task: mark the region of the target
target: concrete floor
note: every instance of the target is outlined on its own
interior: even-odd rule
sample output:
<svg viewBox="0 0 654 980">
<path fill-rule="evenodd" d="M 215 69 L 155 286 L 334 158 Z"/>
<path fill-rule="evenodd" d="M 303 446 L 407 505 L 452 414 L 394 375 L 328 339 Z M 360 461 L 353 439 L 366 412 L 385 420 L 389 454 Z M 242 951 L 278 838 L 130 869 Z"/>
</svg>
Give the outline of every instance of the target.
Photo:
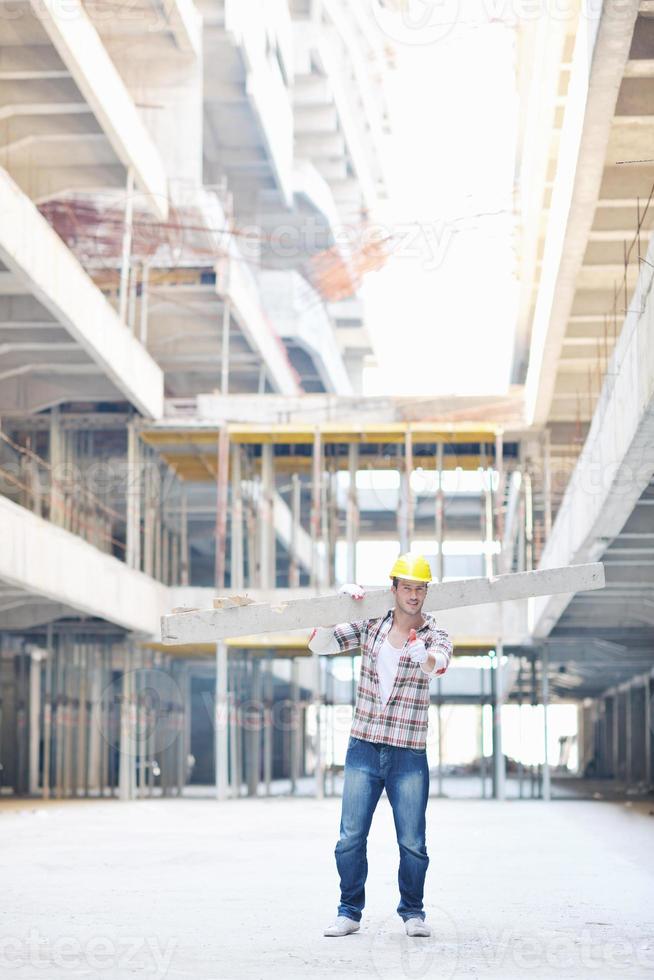
<svg viewBox="0 0 654 980">
<path fill-rule="evenodd" d="M 324 939 L 322 929 L 335 915 L 337 884 L 333 856 L 341 801 L 279 798 L 217 802 L 206 799 L 158 800 L 121 804 L 117 802 L 1 803 L 0 978 L 80 977 L 221 980 L 326 977 L 448 980 L 453 977 L 513 978 L 650 977 L 654 970 L 654 808 L 653 804 L 564 801 L 554 803 L 429 800 L 428 843 L 431 859 L 425 905 L 435 933 L 431 940 L 408 940 L 396 912 L 397 853 L 390 808 L 384 796 L 376 813 L 369 843 L 368 903 L 360 933 L 343 939 Z"/>
</svg>

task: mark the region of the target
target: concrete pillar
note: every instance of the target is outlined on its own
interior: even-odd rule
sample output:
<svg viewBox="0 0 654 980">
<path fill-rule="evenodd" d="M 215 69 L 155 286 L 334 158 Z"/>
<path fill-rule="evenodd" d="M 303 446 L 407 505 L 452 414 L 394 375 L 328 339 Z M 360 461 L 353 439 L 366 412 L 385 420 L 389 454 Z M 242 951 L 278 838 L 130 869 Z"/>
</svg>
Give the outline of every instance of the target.
<svg viewBox="0 0 654 980">
<path fill-rule="evenodd" d="M 148 337 L 148 321 L 149 299 L 149 279 L 150 267 L 148 261 L 143 261 L 142 265 L 140 301 L 139 332 L 139 339 L 141 344 L 146 346 Z"/>
<path fill-rule="evenodd" d="M 127 476 L 126 529 L 126 562 L 130 568 L 140 569 L 141 557 L 141 474 L 140 441 L 134 421 L 128 423 Z"/>
<path fill-rule="evenodd" d="M 217 591 L 222 592 L 225 586 L 227 539 L 228 480 L 229 472 L 229 433 L 226 426 L 222 426 L 218 436 L 217 455 L 215 551 L 214 585 Z"/>
<path fill-rule="evenodd" d="M 359 446 L 353 442 L 348 448 L 348 467 L 349 481 L 346 522 L 347 558 L 347 581 L 354 584 L 357 580 L 356 555 L 359 528 L 359 518 L 358 495 L 356 481 L 359 457 Z"/>
<path fill-rule="evenodd" d="M 542 678 L 543 725 L 543 738 L 544 742 L 543 763 L 542 798 L 548 802 L 551 798 L 551 785 L 548 752 L 548 718 L 549 696 L 549 684 L 548 667 L 549 661 L 547 643 L 542 646 L 541 660 Z"/>
<path fill-rule="evenodd" d="M 645 743 L 644 747 L 645 757 L 644 763 L 645 771 L 645 783 L 646 787 L 651 788 L 654 784 L 653 746 L 654 738 L 654 703 L 653 705 L 654 692 L 650 692 L 650 688 L 653 684 L 653 678 L 646 677 L 644 683 L 645 706 L 644 729 Z"/>
<path fill-rule="evenodd" d="M 188 490 L 183 484 L 181 488 L 180 507 L 180 584 L 187 587 L 190 583 L 190 559 L 188 533 Z"/>
<path fill-rule="evenodd" d="M 485 752 L 484 713 L 484 709 L 486 697 L 485 685 L 486 676 L 489 672 L 482 668 L 480 671 L 480 700 L 478 724 L 478 737 L 480 768 L 481 798 L 485 799 L 487 794 L 486 790 L 487 768 Z"/>
<path fill-rule="evenodd" d="M 326 543 L 327 547 L 327 583 L 332 589 L 335 585 L 336 579 L 336 549 L 338 533 L 338 519 L 336 473 L 332 459 L 326 481 L 326 506 L 324 511 L 327 521 Z"/>
<path fill-rule="evenodd" d="M 483 502 L 484 512 L 484 526 L 483 530 L 484 534 L 485 552 L 485 573 L 488 578 L 492 577 L 494 568 L 494 557 L 492 552 L 495 535 L 494 530 L 494 517 L 492 483 L 493 473 L 492 467 L 488 466 L 485 470 L 482 477 L 484 481 L 484 498 Z"/>
<path fill-rule="evenodd" d="M 89 789 L 101 792 L 103 788 L 101 755 L 102 717 L 102 701 L 103 685 L 102 680 L 101 649 L 95 644 L 92 650 L 92 660 L 90 666 L 90 706 L 89 729 L 88 764 L 88 774 L 87 778 Z M 104 735 L 106 739 L 109 733 L 105 730 Z"/>
<path fill-rule="evenodd" d="M 231 501 L 231 589 L 236 590 L 242 590 L 244 586 L 244 559 L 243 536 L 243 511 L 241 449 L 240 445 L 232 445 L 231 454 L 231 484 L 232 488 Z"/>
<path fill-rule="evenodd" d="M 28 782 L 30 795 L 38 795 L 40 781 L 39 776 L 41 721 L 41 666 L 42 656 L 41 651 L 31 651 L 29 667 L 29 777 Z"/>
<path fill-rule="evenodd" d="M 228 677 L 227 646 L 223 640 L 216 645 L 216 674 L 215 697 L 215 771 L 216 799 L 223 800 L 227 798 L 228 778 L 228 698 L 227 683 Z"/>
<path fill-rule="evenodd" d="M 124 801 L 133 799 L 135 787 L 134 718 L 135 707 L 134 700 L 134 676 L 131 666 L 131 657 L 126 651 L 122 683 L 120 706 L 120 757 L 119 780 L 119 798 Z"/>
<path fill-rule="evenodd" d="M 260 584 L 262 588 L 274 588 L 276 584 L 276 544 L 273 513 L 275 486 L 274 461 L 274 448 L 272 444 L 263 444 L 261 448 L 261 490 L 259 514 L 260 576 Z"/>
<path fill-rule="evenodd" d="M 221 358 L 221 394 L 226 397 L 229 392 L 230 345 L 231 309 L 231 302 L 229 298 L 225 297 L 223 301 L 222 335 Z"/>
<path fill-rule="evenodd" d="M 444 577 L 444 558 L 443 551 L 444 529 L 444 498 L 443 481 L 444 449 L 442 441 L 437 443 L 436 472 L 437 479 L 435 501 L 435 529 L 438 552 L 437 557 L 437 565 L 436 576 L 438 582 L 442 582 Z"/>
<path fill-rule="evenodd" d="M 437 704 L 437 724 L 438 746 L 438 763 L 437 776 L 438 796 L 443 797 L 443 736 L 444 734 L 442 722 L 442 681 L 440 675 L 436 681 L 438 701 Z"/>
<path fill-rule="evenodd" d="M 249 704 L 247 737 L 246 744 L 246 754 L 247 796 L 257 796 L 259 787 L 261 766 L 262 712 L 261 696 L 262 692 L 261 660 L 257 657 L 252 659 L 250 675 L 251 679 Z"/>
<path fill-rule="evenodd" d="M 625 782 L 627 790 L 633 784 L 634 778 L 633 738 L 634 732 L 634 719 L 632 689 L 629 685 L 624 692 L 625 714 Z"/>
<path fill-rule="evenodd" d="M 43 707 L 43 762 L 42 793 L 43 799 L 49 799 L 50 793 L 51 748 L 52 736 L 52 677 L 54 653 L 54 645 L 52 624 L 48 624 L 46 636 L 46 648 L 47 652 L 45 666 L 44 700 Z"/>
<path fill-rule="evenodd" d="M 270 796 L 271 791 L 273 752 L 273 661 L 271 655 L 266 659 L 263 683 L 263 771 L 266 796 Z"/>
<path fill-rule="evenodd" d="M 322 443 L 320 430 L 316 428 L 314 435 L 312 465 L 312 488 L 310 526 L 312 553 L 310 583 L 312 587 L 318 587 L 320 583 L 319 578 L 319 543 L 321 535 L 322 476 Z"/>
<path fill-rule="evenodd" d="M 546 426 L 543 432 L 542 446 L 543 464 L 543 486 L 544 508 L 544 524 L 545 542 L 549 539 L 552 527 L 552 493 L 551 470 L 551 448 L 550 431 Z"/>
<path fill-rule="evenodd" d="M 299 732 L 300 715 L 299 704 L 299 664 L 297 658 L 291 658 L 290 663 L 290 682 L 289 686 L 291 705 L 289 740 L 290 754 L 290 772 L 291 794 L 296 794 L 299 767 L 299 747 L 300 743 Z"/>
<path fill-rule="evenodd" d="M 506 795 L 505 780 L 505 763 L 502 744 L 502 722 L 503 688 L 503 645 L 500 640 L 497 645 L 493 668 L 491 672 L 491 678 L 493 685 L 493 702 L 492 706 L 493 728 L 493 775 L 494 799 L 504 800 Z"/>
<path fill-rule="evenodd" d="M 63 456 L 63 443 L 62 438 L 59 406 L 51 408 L 50 416 L 49 439 L 50 489 L 49 512 L 49 519 L 53 524 L 61 525 L 63 518 L 63 505 L 62 486 L 64 461 Z"/>
<path fill-rule="evenodd" d="M 497 474 L 497 487 L 494 493 L 494 525 L 495 537 L 501 546 L 504 534 L 504 516 L 505 476 L 503 456 L 503 431 L 498 429 L 495 439 L 495 470 Z M 494 558 L 493 563 L 495 574 L 501 574 L 503 563 L 501 549 Z"/>
<path fill-rule="evenodd" d="M 78 699 L 76 733 L 76 756 L 75 765 L 76 777 L 75 781 L 77 792 L 82 791 L 84 796 L 88 797 L 88 685 L 89 681 L 88 674 L 89 668 L 88 653 L 88 644 L 84 643 L 80 645 L 78 667 Z"/>
<path fill-rule="evenodd" d="M 128 301 L 130 272 L 130 263 L 132 244 L 132 233 L 134 198 L 134 172 L 132 167 L 128 167 L 125 197 L 122 249 L 119 291 L 119 317 L 122 323 L 127 324 Z"/>
<path fill-rule="evenodd" d="M 297 588 L 300 584 L 300 564 L 297 553 L 298 543 L 298 533 L 300 528 L 301 516 L 301 480 L 299 474 L 295 473 L 291 475 L 291 513 L 292 517 L 291 526 L 289 577 L 289 588 Z"/>
<path fill-rule="evenodd" d="M 228 696 L 230 705 L 229 723 L 230 727 L 229 747 L 230 761 L 231 796 L 235 798 L 240 796 L 241 777 L 239 753 L 238 749 L 239 737 L 239 708 L 237 700 L 237 685 L 236 670 L 232 669 L 232 678 L 231 691 Z"/>
<path fill-rule="evenodd" d="M 400 552 L 410 551 L 414 534 L 414 501 L 411 480 L 413 469 L 413 444 L 411 430 L 409 426 L 405 434 L 404 453 L 404 470 L 401 476 L 401 501 L 399 510 L 400 516 Z"/>
<path fill-rule="evenodd" d="M 321 716 L 322 694 L 322 675 L 321 658 L 317 653 L 312 655 L 314 670 L 314 700 L 316 723 L 315 750 L 315 765 L 316 799 L 324 799 L 324 770 L 322 752 L 322 739 Z"/>
</svg>

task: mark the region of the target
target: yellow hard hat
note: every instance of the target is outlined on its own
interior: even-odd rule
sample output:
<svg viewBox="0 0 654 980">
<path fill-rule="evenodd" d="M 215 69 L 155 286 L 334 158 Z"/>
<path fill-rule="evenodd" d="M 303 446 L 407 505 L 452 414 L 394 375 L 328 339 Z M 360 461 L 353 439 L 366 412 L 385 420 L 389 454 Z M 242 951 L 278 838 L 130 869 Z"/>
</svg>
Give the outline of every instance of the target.
<svg viewBox="0 0 654 980">
<path fill-rule="evenodd" d="M 423 555 L 406 553 L 399 556 L 396 560 L 390 573 L 390 578 L 400 578 L 412 581 L 429 583 L 432 579 L 431 571 L 429 563 Z"/>
</svg>

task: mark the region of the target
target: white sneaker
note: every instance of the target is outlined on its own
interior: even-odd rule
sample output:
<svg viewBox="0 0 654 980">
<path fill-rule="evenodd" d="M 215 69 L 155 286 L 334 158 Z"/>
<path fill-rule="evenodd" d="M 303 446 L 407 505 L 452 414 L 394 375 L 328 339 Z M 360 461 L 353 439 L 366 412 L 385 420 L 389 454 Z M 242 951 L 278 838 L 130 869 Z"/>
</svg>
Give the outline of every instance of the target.
<svg viewBox="0 0 654 980">
<path fill-rule="evenodd" d="M 333 924 L 324 930 L 324 936 L 333 937 L 338 937 L 347 935 L 356 932 L 360 929 L 360 923 L 348 917 L 339 915 Z"/>
<path fill-rule="evenodd" d="M 413 917 L 405 920 L 405 927 L 407 935 L 411 937 L 431 937 L 431 929 L 421 917 Z"/>
</svg>

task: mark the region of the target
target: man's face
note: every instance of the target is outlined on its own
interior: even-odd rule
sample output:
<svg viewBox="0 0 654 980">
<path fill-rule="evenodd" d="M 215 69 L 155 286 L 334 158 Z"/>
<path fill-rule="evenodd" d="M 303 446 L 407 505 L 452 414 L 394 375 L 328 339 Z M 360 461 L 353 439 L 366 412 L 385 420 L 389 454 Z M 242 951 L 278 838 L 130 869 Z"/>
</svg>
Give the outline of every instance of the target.
<svg viewBox="0 0 654 980">
<path fill-rule="evenodd" d="M 396 598 L 396 606 L 403 612 L 410 615 L 416 615 L 421 612 L 426 597 L 428 585 L 424 583 L 420 583 L 402 579 L 398 580 L 397 588 L 393 587 Z"/>
</svg>

